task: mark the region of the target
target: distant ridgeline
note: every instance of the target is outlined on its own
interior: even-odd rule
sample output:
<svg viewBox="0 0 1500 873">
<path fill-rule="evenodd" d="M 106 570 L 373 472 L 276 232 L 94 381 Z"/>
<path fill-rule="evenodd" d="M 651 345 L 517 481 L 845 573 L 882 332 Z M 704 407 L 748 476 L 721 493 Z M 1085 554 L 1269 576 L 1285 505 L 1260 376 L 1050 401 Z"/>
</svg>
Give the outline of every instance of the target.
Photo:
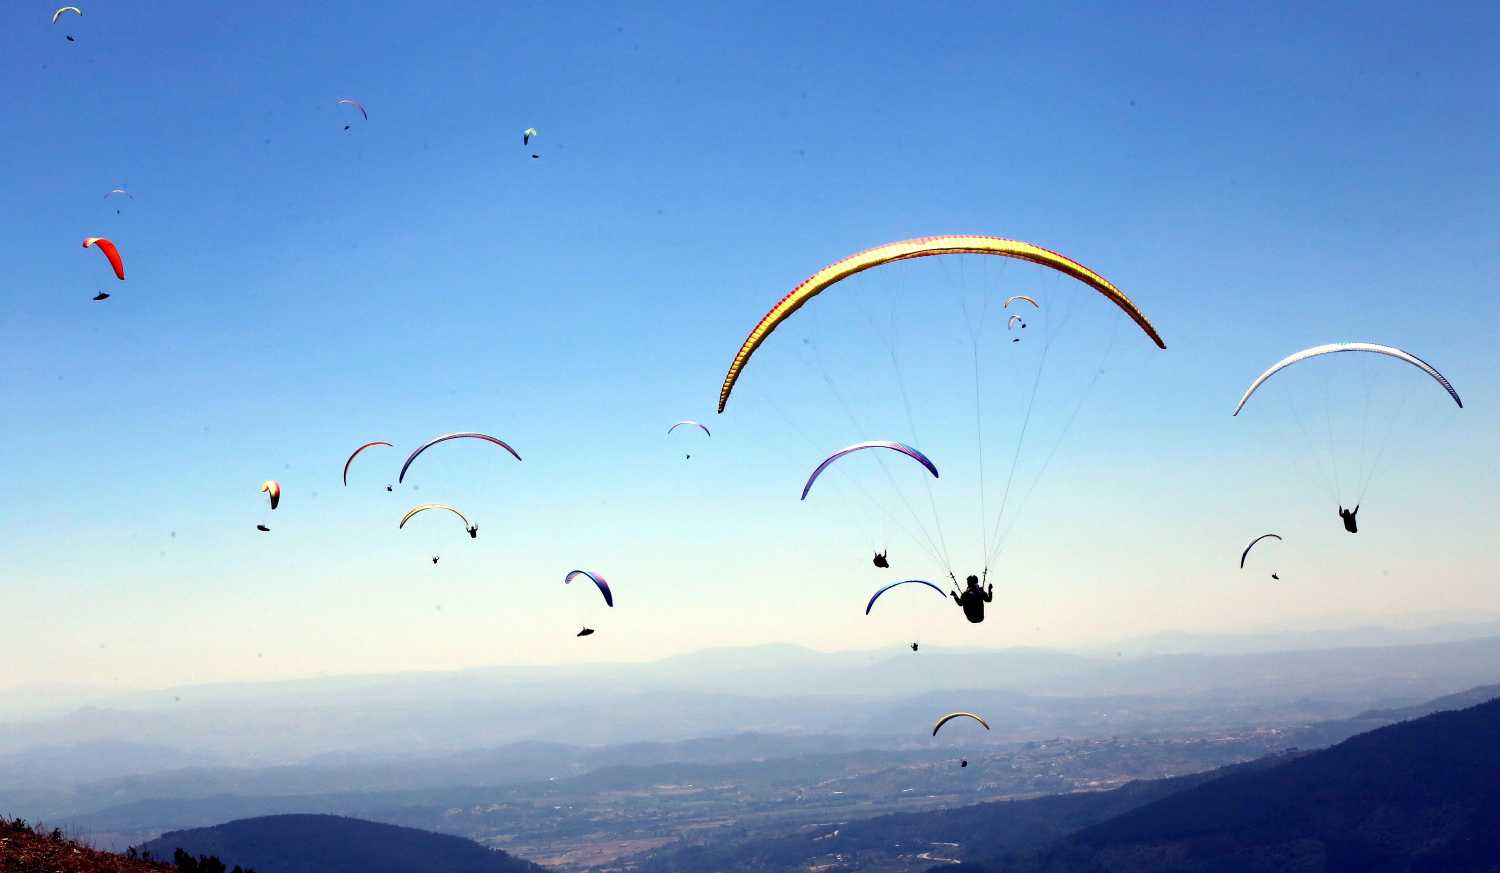
<svg viewBox="0 0 1500 873">
<path fill-rule="evenodd" d="M 291 814 L 238 820 L 217 826 L 170 832 L 138 848 L 161 858 L 180 852 L 224 858 L 228 862 L 273 873 L 507 873 L 547 873 L 545 868 L 498 850 L 492 850 L 467 839 L 420 830 L 331 815 Z M 201 868 L 193 873 L 224 873 L 222 869 Z"/>
</svg>

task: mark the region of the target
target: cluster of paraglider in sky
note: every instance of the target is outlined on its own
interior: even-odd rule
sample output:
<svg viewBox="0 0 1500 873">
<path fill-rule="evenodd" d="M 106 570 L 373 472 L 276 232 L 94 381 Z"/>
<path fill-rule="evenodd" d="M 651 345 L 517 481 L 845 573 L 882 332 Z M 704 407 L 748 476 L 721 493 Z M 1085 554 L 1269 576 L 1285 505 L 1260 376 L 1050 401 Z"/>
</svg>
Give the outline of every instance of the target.
<svg viewBox="0 0 1500 873">
<path fill-rule="evenodd" d="M 958 234 L 915 238 L 878 246 L 838 260 L 811 275 L 773 305 L 749 332 L 732 358 L 719 390 L 717 410 L 721 415 L 749 363 L 775 331 L 816 297 L 854 275 L 902 261 L 956 255 L 995 257 L 1034 264 L 1081 284 L 1125 315 L 1151 342 L 1164 351 L 1166 343 L 1142 310 L 1111 281 L 1069 257 L 1031 243 L 994 236 Z M 866 616 L 889 592 L 900 591 L 882 610 L 892 610 L 903 598 L 926 589 L 957 605 L 969 623 L 983 623 L 986 603 L 993 602 L 993 586 L 987 582 L 991 564 L 997 559 L 1000 537 L 991 546 L 983 481 L 982 440 L 977 440 L 980 463 L 979 513 L 984 547 L 983 560 L 974 562 L 979 572 L 966 574 L 962 584 L 945 547 L 928 537 L 929 553 L 947 574 L 949 588 L 922 578 L 898 578 L 879 587 L 866 601 Z M 1367 342 L 1344 342 L 1316 346 L 1288 355 L 1254 378 L 1233 412 L 1237 417 L 1249 401 L 1272 377 L 1288 368 L 1335 353 L 1363 353 L 1381 356 L 1415 367 L 1439 384 L 1461 409 L 1462 400 L 1447 378 L 1431 365 L 1404 349 Z M 1012 358 L 1022 358 L 1048 336 L 1048 314 L 1057 298 L 1041 295 L 1048 308 L 1028 293 L 1004 296 L 1000 309 L 1010 343 L 1001 345 Z M 874 450 L 873 458 L 888 458 L 890 452 L 922 468 L 931 478 L 917 474 L 928 490 L 940 476 L 936 463 L 917 447 L 891 439 L 871 438 L 843 446 L 823 457 L 806 476 L 800 492 L 805 502 L 822 475 L 843 459 Z M 457 505 L 429 501 L 410 507 L 399 517 L 398 530 L 448 515 L 458 519 L 471 540 L 478 539 L 479 528 Z M 457 439 L 487 441 L 520 461 L 522 456 L 503 439 L 479 432 L 457 432 L 434 437 L 413 450 L 401 465 L 395 482 L 402 484 L 414 462 L 432 447 Z M 81 246 L 98 250 L 119 282 L 126 281 L 122 252 L 113 240 L 91 235 Z M 334 103 L 345 132 L 369 123 L 370 113 L 362 100 L 343 96 Z M 671 424 L 666 433 L 682 447 L 681 439 L 712 439 L 710 428 L 698 420 L 684 419 Z M 603 576 L 590 570 L 572 569 L 563 578 L 565 586 L 578 578 L 590 581 L 609 609 L 615 605 L 611 587 Z M 346 458 L 341 479 L 347 488 L 351 466 L 369 449 L 394 446 L 388 441 L 376 440 L 363 443 Z M 260 487 L 273 513 L 281 506 L 283 483 L 267 479 Z M 971 719 L 989 730 L 989 724 L 975 713 L 955 712 L 942 716 L 931 730 L 934 737 L 953 719 Z M 1357 533 L 1358 499 L 1351 510 L 1339 505 L 1339 519 L 1348 532 Z M 1250 541 L 1239 558 L 1243 570 L 1258 544 L 1268 539 L 1283 541 L 1278 533 L 1264 533 Z M 52 12 L 52 25 L 85 14 L 79 6 L 63 6 Z M 107 192 L 104 199 L 117 207 L 136 198 L 121 185 Z M 541 136 L 535 127 L 522 130 L 523 150 L 537 160 L 541 152 L 530 148 Z M 879 570 L 892 569 L 889 546 L 876 551 L 871 563 Z M 992 529 L 998 532 L 1009 494 L 1009 481 Z M 978 341 L 975 337 L 976 429 L 979 399 Z M 1028 332 L 1028 317 L 1036 322 L 1026 346 L 1015 347 Z M 261 533 L 272 532 L 268 517 L 255 526 Z M 93 300 L 108 300 L 111 294 L 100 290 Z M 586 625 L 577 634 L 581 637 L 596 633 Z M 692 460 L 692 451 L 684 448 L 685 460 Z M 441 557 L 433 554 L 431 561 L 435 566 Z M 77 41 L 69 32 L 67 42 Z"/>
<path fill-rule="evenodd" d="M 397 482 L 402 483 L 414 461 L 431 447 L 451 440 L 472 439 L 487 442 L 503 449 L 519 462 L 522 458 L 511 445 L 497 437 L 479 432 L 455 432 L 433 438 L 420 445 L 407 456 L 398 473 Z M 457 507 L 444 503 L 423 503 L 410 508 L 399 520 L 397 529 L 405 529 L 407 523 L 420 514 L 430 510 L 446 511 L 459 519 L 471 539 L 477 539 L 479 529 Z M 581 576 L 592 581 L 601 594 L 607 607 L 614 607 L 613 591 L 604 577 L 590 570 L 575 569 L 566 574 L 563 581 L 566 585 Z M 359 445 L 347 458 L 343 466 L 342 482 L 347 488 L 350 467 L 361 454 L 374 447 L 393 447 L 392 443 L 380 439 Z M 281 503 L 282 487 L 277 480 L 267 480 L 261 485 L 260 492 L 268 496 L 270 510 L 275 511 Z M 255 526 L 260 532 L 269 533 L 271 529 L 264 521 Z M 590 636 L 596 631 L 585 626 L 577 636 Z M 431 560 L 436 565 L 441 557 L 434 555 Z M 393 491 L 393 486 L 388 484 L 384 487 L 387 492 Z"/>
</svg>

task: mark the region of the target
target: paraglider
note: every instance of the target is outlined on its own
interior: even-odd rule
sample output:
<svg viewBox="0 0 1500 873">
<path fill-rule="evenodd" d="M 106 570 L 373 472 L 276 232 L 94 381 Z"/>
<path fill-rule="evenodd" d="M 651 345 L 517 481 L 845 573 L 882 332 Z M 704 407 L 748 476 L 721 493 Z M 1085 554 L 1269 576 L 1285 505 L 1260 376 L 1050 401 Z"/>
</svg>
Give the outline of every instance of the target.
<svg viewBox="0 0 1500 873">
<path fill-rule="evenodd" d="M 968 764 L 967 759 L 961 759 L 960 766 L 961 764 L 961 768 L 967 768 Z"/>
<path fill-rule="evenodd" d="M 398 478 L 398 482 L 403 482 L 405 474 L 412 463 L 417 457 L 429 448 L 439 443 L 456 439 L 477 439 L 489 442 L 504 449 L 518 461 L 522 458 L 510 445 L 498 438 L 486 434 L 474 432 L 456 432 L 434 438 L 421 445 L 411 453 L 402 465 Z"/>
<path fill-rule="evenodd" d="M 96 247 L 105 255 L 118 279 L 123 282 L 125 278 L 123 263 L 120 253 L 113 242 L 105 238 L 90 237 L 83 240 L 82 247 L 87 248 Z"/>
<path fill-rule="evenodd" d="M 111 295 L 106 292 L 101 291 L 95 295 L 92 299 L 95 302 L 109 299 Z"/>
<path fill-rule="evenodd" d="M 876 448 L 888 449 L 906 455 L 919 463 L 929 471 L 934 478 L 940 478 L 937 468 L 922 452 L 908 445 L 891 441 L 867 441 L 848 446 L 833 453 L 822 461 L 814 470 L 807 480 L 802 491 L 801 499 L 805 500 L 813 484 L 827 467 L 836 460 L 853 452 Z"/>
<path fill-rule="evenodd" d="M 337 100 L 336 105 L 350 105 L 357 109 L 361 114 L 364 120 L 368 121 L 368 114 L 364 106 L 361 102 L 351 98 L 341 98 Z"/>
<path fill-rule="evenodd" d="M 888 549 L 887 552 L 876 552 L 872 561 L 875 567 L 883 569 L 889 569 L 889 564 L 887 558 Z"/>
<path fill-rule="evenodd" d="M 941 597 L 947 593 L 941 588 L 928 581 L 914 579 L 894 583 L 884 586 L 874 593 L 867 603 L 865 614 L 869 615 L 877 600 L 888 591 L 903 585 L 916 584 L 923 585 L 935 591 Z"/>
<path fill-rule="evenodd" d="M 425 511 L 439 509 L 451 512 L 461 520 L 471 538 L 477 538 L 477 526 L 471 525 L 468 519 L 456 508 L 448 504 L 426 503 L 412 508 L 402 517 L 398 525 L 398 529 L 404 529 L 404 525 L 413 517 Z"/>
<path fill-rule="evenodd" d="M 1030 303 L 1034 308 L 1040 308 L 1038 302 L 1028 295 L 1012 295 L 1005 300 L 1002 308 L 1008 308 L 1011 303 L 1015 301 L 1020 300 Z"/>
<path fill-rule="evenodd" d="M 281 494 L 281 485 L 275 480 L 266 480 L 260 488 L 260 492 L 269 494 L 270 510 L 274 510 L 278 507 Z"/>
<path fill-rule="evenodd" d="M 1250 552 L 1256 544 L 1267 538 L 1273 538 L 1281 541 L 1283 537 L 1274 533 L 1266 533 L 1255 538 L 1243 549 L 1240 561 L 1240 569 L 1244 568 L 1246 559 Z"/>
<path fill-rule="evenodd" d="M 1348 342 L 1322 345 L 1306 349 L 1283 358 L 1256 378 L 1242 396 L 1233 413 L 1237 416 L 1251 396 L 1272 376 L 1289 366 L 1322 355 L 1347 352 L 1366 352 L 1384 355 L 1403 361 L 1422 370 L 1442 387 L 1461 409 L 1463 404 L 1458 394 L 1446 377 L 1428 363 L 1405 351 L 1394 347 L 1362 342 Z"/>
<path fill-rule="evenodd" d="M 437 564 L 439 560 L 439 556 L 435 555 L 431 558 L 432 563 L 435 565 Z"/>
<path fill-rule="evenodd" d="M 941 717 L 934 726 L 931 734 L 935 737 L 940 729 L 949 722 L 958 718 L 967 718 L 976 721 L 988 731 L 990 727 L 985 719 L 979 715 L 970 712 L 960 711 L 956 711 L 947 714 Z"/>
<path fill-rule="evenodd" d="M 684 426 L 695 426 L 702 430 L 708 437 L 711 437 L 711 432 L 707 426 L 695 420 L 681 420 L 670 426 L 667 432 L 668 436 L 679 427 Z M 691 454 L 687 453 L 686 458 L 691 460 Z"/>
<path fill-rule="evenodd" d="M 989 584 L 988 589 L 981 589 L 979 577 L 970 574 L 966 579 L 966 587 L 961 595 L 955 592 L 949 592 L 949 596 L 957 603 L 964 612 L 968 621 L 972 623 L 981 623 L 984 619 L 984 604 L 993 600 L 993 584 Z"/>
<path fill-rule="evenodd" d="M 70 12 L 75 14 L 81 17 L 83 14 L 82 10 L 76 6 L 64 6 L 57 9 L 52 15 L 52 23 L 55 25 L 63 14 Z"/>
<path fill-rule="evenodd" d="M 1018 315 L 1011 315 L 1007 322 L 1007 330 L 1013 332 L 1018 323 L 1022 329 L 1026 329 L 1026 322 Z M 1019 342 L 1019 337 L 1013 337 L 1012 342 Z"/>
<path fill-rule="evenodd" d="M 257 524 L 256 527 L 258 531 L 265 532 L 270 532 L 270 528 L 263 524 Z"/>
<path fill-rule="evenodd" d="M 578 637 L 584 637 L 592 635 L 595 633 L 595 630 L 585 626 L 575 635 Z"/>
<path fill-rule="evenodd" d="M 108 201 L 110 197 L 117 195 L 123 195 L 132 200 L 135 198 L 124 188 L 117 187 L 112 189 L 106 194 L 104 199 Z M 116 209 L 117 215 L 120 214 L 120 210 Z"/>
<path fill-rule="evenodd" d="M 381 446 L 392 447 L 391 443 L 383 441 L 372 441 L 364 444 L 357 448 L 349 455 L 343 468 L 343 484 L 347 487 L 348 483 L 347 478 L 349 469 L 352 462 L 358 455 L 367 449 L 376 446 Z M 390 486 L 387 486 L 387 490 L 390 490 Z"/>
<path fill-rule="evenodd" d="M 734 357 L 722 384 L 717 411 L 721 414 L 737 381 L 749 359 L 775 329 L 811 299 L 840 281 L 865 270 L 902 260 L 940 255 L 959 254 L 991 255 L 1025 260 L 1062 272 L 1092 287 L 1118 306 L 1162 349 L 1165 343 L 1141 311 L 1116 287 L 1097 273 L 1062 255 L 1029 243 L 997 237 L 972 235 L 952 235 L 919 238 L 887 244 L 855 254 L 822 269 L 796 287 L 767 312 L 749 334 Z"/>
<path fill-rule="evenodd" d="M 913 652 L 917 652 L 919 649 L 918 643 L 914 641 L 910 645 L 910 647 Z"/>
<path fill-rule="evenodd" d="M 529 145 L 531 139 L 538 136 L 538 131 L 534 128 L 527 128 L 523 133 L 523 145 Z"/>
<path fill-rule="evenodd" d="M 607 606 L 614 607 L 612 593 L 607 581 L 601 576 L 589 570 L 576 569 L 569 572 L 564 579 L 565 584 L 569 584 L 575 577 L 582 576 L 586 577 L 597 586 L 605 601 Z"/>
<path fill-rule="evenodd" d="M 1365 342 L 1346 342 L 1319 345 L 1288 355 L 1257 376 L 1243 394 L 1234 410 L 1237 417 L 1249 400 L 1271 377 L 1292 366 L 1311 359 L 1327 355 L 1351 352 L 1362 352 L 1392 358 L 1410 365 L 1422 371 L 1442 388 L 1459 408 L 1463 409 L 1463 403 L 1457 391 L 1445 376 L 1429 363 L 1406 351 L 1395 347 Z M 1334 462 L 1329 490 L 1331 496 L 1338 500 L 1338 514 L 1346 531 L 1350 533 L 1358 533 L 1356 516 L 1365 491 L 1374 475 L 1374 467 L 1371 463 L 1358 478 L 1364 482 L 1357 492 L 1346 492 L 1341 488 L 1337 465 L 1338 445 L 1329 445 L 1327 450 Z M 1330 416 L 1328 442 L 1334 443 Z M 1345 509 L 1346 498 L 1355 503 L 1354 509 Z M 1387 428 L 1387 439 L 1391 431 Z"/>
</svg>

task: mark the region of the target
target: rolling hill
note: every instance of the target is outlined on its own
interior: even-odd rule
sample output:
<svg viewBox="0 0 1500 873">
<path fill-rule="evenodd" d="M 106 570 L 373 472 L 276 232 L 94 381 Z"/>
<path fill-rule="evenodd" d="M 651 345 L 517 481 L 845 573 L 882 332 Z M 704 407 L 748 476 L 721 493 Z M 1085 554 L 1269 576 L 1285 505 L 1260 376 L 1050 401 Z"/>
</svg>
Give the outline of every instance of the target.
<svg viewBox="0 0 1500 873">
<path fill-rule="evenodd" d="M 338 816 L 298 814 L 238 820 L 207 828 L 171 832 L 139 848 L 157 857 L 171 857 L 178 848 L 197 855 L 215 855 L 226 863 L 255 868 L 260 873 L 409 873 L 420 870 L 424 873 L 544 873 L 545 868 L 461 838 Z"/>
</svg>

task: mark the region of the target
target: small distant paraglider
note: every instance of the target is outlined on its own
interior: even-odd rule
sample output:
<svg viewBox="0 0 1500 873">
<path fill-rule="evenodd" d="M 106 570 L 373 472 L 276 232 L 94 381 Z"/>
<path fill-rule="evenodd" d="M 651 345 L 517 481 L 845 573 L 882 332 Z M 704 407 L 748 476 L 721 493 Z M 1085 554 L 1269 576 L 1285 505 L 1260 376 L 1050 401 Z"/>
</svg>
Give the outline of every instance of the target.
<svg viewBox="0 0 1500 873">
<path fill-rule="evenodd" d="M 117 187 L 112 189 L 106 194 L 104 199 L 107 201 L 111 198 L 118 195 L 126 197 L 127 199 L 134 200 L 133 196 L 125 188 Z M 116 214 L 120 214 L 120 211 L 117 207 Z"/>
<path fill-rule="evenodd" d="M 889 569 L 888 557 L 888 550 L 883 552 L 876 552 L 872 562 L 875 567 L 883 569 Z"/>
<path fill-rule="evenodd" d="M 696 427 L 700 429 L 709 437 L 711 437 L 711 432 L 709 428 L 700 422 L 693 420 L 681 420 L 671 425 L 666 433 L 669 435 L 679 427 L 685 426 Z M 691 459 L 691 453 L 685 453 L 686 459 Z"/>
<path fill-rule="evenodd" d="M 441 556 L 434 555 L 431 559 L 432 562 L 435 566 L 439 561 Z"/>
<path fill-rule="evenodd" d="M 538 131 L 534 128 L 527 128 L 523 133 L 523 145 L 529 145 L 531 139 L 538 136 Z"/>
<path fill-rule="evenodd" d="M 1023 330 L 1027 327 L 1026 323 L 1022 317 L 1018 315 L 1011 315 L 1008 320 L 1007 325 L 1007 330 L 1013 332 L 1018 324 Z M 1020 342 L 1020 337 L 1012 337 L 1012 342 Z"/>
<path fill-rule="evenodd" d="M 109 299 L 111 295 L 106 292 L 101 291 L 95 295 L 92 299 L 94 302 L 103 301 Z"/>
<path fill-rule="evenodd" d="M 263 524 L 257 524 L 256 527 L 257 530 L 263 532 L 270 532 L 270 528 Z"/>
<path fill-rule="evenodd" d="M 576 635 L 578 637 L 584 637 L 592 635 L 595 633 L 595 630 L 587 627 L 583 627 Z"/>
<path fill-rule="evenodd" d="M 68 13 L 72 13 L 81 17 L 83 14 L 82 10 L 76 6 L 63 6 L 54 11 L 52 15 L 52 22 L 55 26 L 64 14 Z M 74 43 L 76 41 L 72 35 L 66 35 L 67 42 Z"/>
<path fill-rule="evenodd" d="M 1274 533 L 1265 533 L 1253 539 L 1245 548 L 1242 552 L 1240 560 L 1240 568 L 1244 569 L 1247 557 L 1250 555 L 1252 549 L 1263 540 L 1271 538 L 1281 541 L 1283 537 Z M 1271 577 L 1279 582 L 1279 575 L 1272 571 Z"/>
<path fill-rule="evenodd" d="M 349 105 L 357 109 L 361 114 L 364 120 L 368 122 L 368 114 L 364 106 L 360 101 L 350 98 L 339 98 L 336 105 Z M 351 125 L 345 124 L 343 129 L 346 131 L 350 130 Z"/>
</svg>

